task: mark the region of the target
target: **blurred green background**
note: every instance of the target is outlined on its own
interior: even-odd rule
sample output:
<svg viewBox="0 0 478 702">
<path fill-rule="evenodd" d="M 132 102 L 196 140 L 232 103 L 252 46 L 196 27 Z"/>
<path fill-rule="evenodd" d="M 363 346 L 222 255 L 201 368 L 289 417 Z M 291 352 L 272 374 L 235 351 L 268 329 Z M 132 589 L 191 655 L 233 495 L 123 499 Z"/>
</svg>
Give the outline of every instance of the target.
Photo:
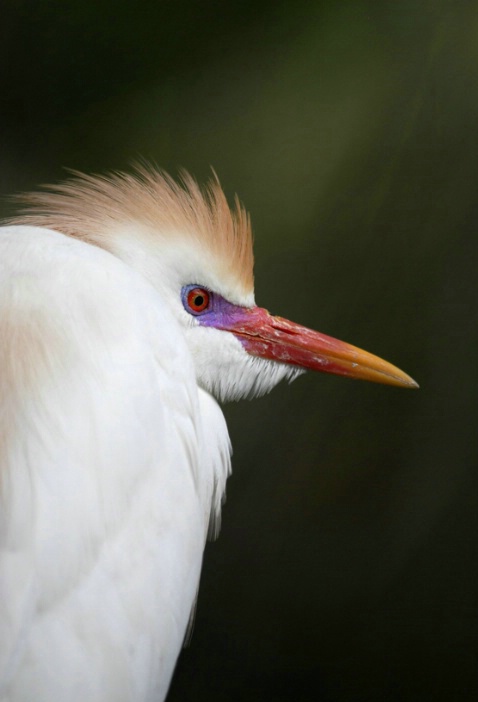
<svg viewBox="0 0 478 702">
<path fill-rule="evenodd" d="M 478 489 L 477 394 L 478 146 L 478 4 L 464 1 L 204 1 L 2 0 L 0 26 L 0 190 L 5 195 L 64 178 L 63 166 L 95 172 L 126 167 L 141 156 L 172 172 L 184 166 L 203 181 L 215 167 L 229 197 L 237 192 L 250 211 L 256 236 L 256 300 L 274 312 L 361 346 L 399 365 L 418 380 L 422 390 L 411 392 L 310 374 L 260 400 L 225 407 L 235 453 L 220 539 L 207 547 L 194 636 L 181 657 L 168 700 L 327 701 L 478 700 Z M 3 201 L 2 215 L 13 210 Z"/>
</svg>

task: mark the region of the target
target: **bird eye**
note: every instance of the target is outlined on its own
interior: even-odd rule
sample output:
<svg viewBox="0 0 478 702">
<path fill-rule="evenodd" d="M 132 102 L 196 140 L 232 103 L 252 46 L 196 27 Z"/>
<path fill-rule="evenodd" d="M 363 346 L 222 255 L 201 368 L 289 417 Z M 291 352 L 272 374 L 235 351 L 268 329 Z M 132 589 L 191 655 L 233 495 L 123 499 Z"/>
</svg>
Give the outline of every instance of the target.
<svg viewBox="0 0 478 702">
<path fill-rule="evenodd" d="M 200 314 L 208 309 L 210 302 L 210 293 L 206 289 L 198 287 L 190 289 L 187 295 L 186 300 L 189 311 L 195 314 Z"/>
</svg>

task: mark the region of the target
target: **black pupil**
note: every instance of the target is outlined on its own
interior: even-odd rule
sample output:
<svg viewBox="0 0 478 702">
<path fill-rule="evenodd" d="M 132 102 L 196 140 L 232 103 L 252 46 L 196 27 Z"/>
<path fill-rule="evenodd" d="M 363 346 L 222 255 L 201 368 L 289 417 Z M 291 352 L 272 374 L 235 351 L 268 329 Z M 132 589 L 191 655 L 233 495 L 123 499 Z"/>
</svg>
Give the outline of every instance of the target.
<svg viewBox="0 0 478 702">
<path fill-rule="evenodd" d="M 201 295 L 196 295 L 194 299 L 194 302 L 195 306 L 200 307 L 204 304 L 204 297 Z"/>
</svg>

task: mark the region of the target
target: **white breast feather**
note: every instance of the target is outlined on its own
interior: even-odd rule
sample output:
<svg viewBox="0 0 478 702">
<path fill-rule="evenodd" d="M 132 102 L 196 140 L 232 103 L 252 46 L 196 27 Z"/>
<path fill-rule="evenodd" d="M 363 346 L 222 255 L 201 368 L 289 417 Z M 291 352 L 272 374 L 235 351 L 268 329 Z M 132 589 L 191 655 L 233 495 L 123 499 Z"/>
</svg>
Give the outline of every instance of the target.
<svg viewBox="0 0 478 702">
<path fill-rule="evenodd" d="M 161 701 L 166 693 L 197 589 L 203 548 L 211 510 L 217 519 L 229 465 L 229 442 L 224 419 L 215 401 L 204 391 L 198 392 L 190 357 L 179 329 L 155 289 L 110 253 L 52 231 L 30 227 L 6 227 L 0 231 L 0 453 L 1 464 L 0 563 L 0 698 L 6 702 L 53 702 Z"/>
</svg>

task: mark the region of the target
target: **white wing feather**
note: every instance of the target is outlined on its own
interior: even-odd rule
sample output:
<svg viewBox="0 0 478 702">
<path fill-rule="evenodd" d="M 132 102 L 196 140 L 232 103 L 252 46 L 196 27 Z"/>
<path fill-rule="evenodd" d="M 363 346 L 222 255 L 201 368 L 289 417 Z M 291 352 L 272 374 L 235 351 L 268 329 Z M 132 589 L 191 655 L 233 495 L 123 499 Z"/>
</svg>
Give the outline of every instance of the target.
<svg viewBox="0 0 478 702">
<path fill-rule="evenodd" d="M 165 697 L 197 589 L 211 506 L 217 513 L 229 467 L 229 443 L 223 415 L 212 397 L 196 387 L 192 363 L 179 328 L 152 287 L 126 265 L 103 250 L 49 230 L 30 227 L 4 227 L 0 233 L 0 697 L 7 702 L 85 702 L 159 701 Z"/>
</svg>

